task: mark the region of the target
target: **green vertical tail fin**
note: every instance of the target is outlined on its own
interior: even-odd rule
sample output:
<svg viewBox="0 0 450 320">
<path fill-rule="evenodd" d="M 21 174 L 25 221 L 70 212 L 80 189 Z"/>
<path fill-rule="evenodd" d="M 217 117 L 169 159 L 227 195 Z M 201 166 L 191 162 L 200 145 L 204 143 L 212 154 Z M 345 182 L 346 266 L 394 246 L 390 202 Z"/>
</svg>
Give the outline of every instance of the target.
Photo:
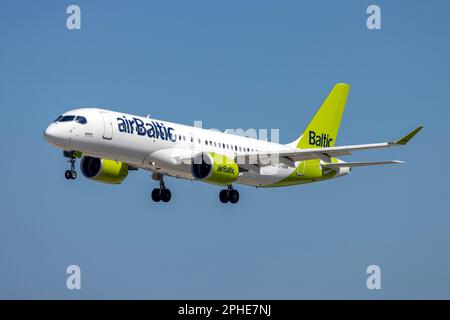
<svg viewBox="0 0 450 320">
<path fill-rule="evenodd" d="M 296 148 L 314 148 L 333 147 L 336 141 L 341 120 L 345 106 L 350 87 L 349 84 L 340 83 L 336 84 L 307 127 L 299 139 L 296 140 Z"/>
</svg>

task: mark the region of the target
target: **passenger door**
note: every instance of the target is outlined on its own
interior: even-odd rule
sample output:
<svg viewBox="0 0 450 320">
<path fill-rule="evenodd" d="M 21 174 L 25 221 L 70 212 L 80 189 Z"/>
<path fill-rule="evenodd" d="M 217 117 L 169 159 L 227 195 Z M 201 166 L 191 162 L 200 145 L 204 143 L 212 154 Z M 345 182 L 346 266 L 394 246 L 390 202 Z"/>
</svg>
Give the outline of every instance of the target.
<svg viewBox="0 0 450 320">
<path fill-rule="evenodd" d="M 111 118 L 109 113 L 108 112 L 100 111 L 100 114 L 102 118 L 104 127 L 103 136 L 104 139 L 111 140 L 113 136 L 113 126 Z"/>
</svg>

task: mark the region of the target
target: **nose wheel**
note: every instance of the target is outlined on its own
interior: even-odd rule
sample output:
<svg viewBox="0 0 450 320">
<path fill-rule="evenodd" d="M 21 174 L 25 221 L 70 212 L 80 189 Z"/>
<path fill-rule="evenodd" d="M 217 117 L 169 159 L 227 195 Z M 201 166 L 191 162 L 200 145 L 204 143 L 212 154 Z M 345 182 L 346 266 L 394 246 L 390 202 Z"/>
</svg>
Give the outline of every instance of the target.
<svg viewBox="0 0 450 320">
<path fill-rule="evenodd" d="M 171 193 L 170 189 L 166 188 L 164 183 L 163 176 L 164 175 L 158 174 L 154 174 L 152 179 L 159 180 L 160 186 L 160 188 L 154 188 L 151 194 L 151 197 L 154 202 L 161 202 L 159 201 L 165 202 L 169 202 L 171 199 Z"/>
<path fill-rule="evenodd" d="M 228 186 L 227 189 L 225 189 L 221 190 L 219 194 L 219 198 L 222 203 L 227 203 L 229 202 L 233 204 L 237 203 L 239 200 L 239 192 L 236 190 L 231 187 L 233 186 Z"/>
<path fill-rule="evenodd" d="M 75 159 L 74 152 L 70 152 L 64 151 L 64 156 L 70 159 L 68 161 L 70 164 L 70 170 L 66 170 L 65 173 L 65 178 L 69 180 L 75 180 L 77 177 L 77 173 L 75 169 L 75 164 L 76 160 Z"/>
</svg>

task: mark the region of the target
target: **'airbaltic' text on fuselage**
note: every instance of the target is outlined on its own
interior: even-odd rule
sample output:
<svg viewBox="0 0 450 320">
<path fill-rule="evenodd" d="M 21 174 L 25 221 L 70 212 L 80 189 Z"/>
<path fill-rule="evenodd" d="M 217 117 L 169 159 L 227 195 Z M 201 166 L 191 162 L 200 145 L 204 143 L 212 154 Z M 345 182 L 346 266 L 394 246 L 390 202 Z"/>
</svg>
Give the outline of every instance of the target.
<svg viewBox="0 0 450 320">
<path fill-rule="evenodd" d="M 175 141 L 175 136 L 173 133 L 174 129 L 171 127 L 166 127 L 163 122 L 158 122 L 152 121 L 145 123 L 141 119 L 137 118 L 127 119 L 124 115 L 123 118 L 117 118 L 118 124 L 118 131 L 131 134 L 136 134 L 142 136 L 147 136 L 150 138 L 155 138 L 164 140 Z"/>
</svg>

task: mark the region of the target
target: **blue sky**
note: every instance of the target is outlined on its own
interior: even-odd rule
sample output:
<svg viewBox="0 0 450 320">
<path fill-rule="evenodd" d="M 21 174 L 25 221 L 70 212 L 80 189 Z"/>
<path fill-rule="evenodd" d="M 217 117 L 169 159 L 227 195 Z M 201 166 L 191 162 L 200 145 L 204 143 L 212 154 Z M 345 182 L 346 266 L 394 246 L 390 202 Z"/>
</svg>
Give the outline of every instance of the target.
<svg viewBox="0 0 450 320">
<path fill-rule="evenodd" d="M 450 298 L 450 211 L 448 207 L 449 175 L 446 165 L 448 159 L 450 63 L 449 1 L 354 1 L 339 3 L 335 1 L 79 1 L 2 1 L 0 5 L 0 86 L 2 171 L 0 225 L 0 298 L 59 298 L 220 299 L 387 298 Z M 145 171 L 132 172 L 121 186 L 101 185 L 81 177 L 74 182 L 63 179 L 67 164 L 60 151 L 47 144 L 42 137 L 43 130 L 59 113 L 77 106 L 96 106 L 188 124 L 200 119 L 207 128 L 280 128 L 280 141 L 286 143 L 298 137 L 335 83 L 345 81 L 352 85 L 337 144 L 377 142 L 396 138 L 419 125 L 426 127 L 407 147 L 354 154 L 345 160 L 405 159 L 407 165 L 354 169 L 351 176 L 311 185 L 274 189 L 239 188 L 241 199 L 238 205 L 222 205 L 218 200 L 219 187 L 167 178 L 173 197 L 169 205 L 155 204 L 149 198 L 155 183 Z M 382 30 L 370 31 L 366 28 L 366 7 L 374 2 L 382 9 Z M 70 31 L 66 28 L 66 6 L 78 3 L 82 13 L 82 30 Z M 82 290 L 66 290 L 66 268 L 73 263 L 82 267 Z M 366 289 L 366 267 L 374 263 L 382 267 L 382 290 Z"/>
</svg>

